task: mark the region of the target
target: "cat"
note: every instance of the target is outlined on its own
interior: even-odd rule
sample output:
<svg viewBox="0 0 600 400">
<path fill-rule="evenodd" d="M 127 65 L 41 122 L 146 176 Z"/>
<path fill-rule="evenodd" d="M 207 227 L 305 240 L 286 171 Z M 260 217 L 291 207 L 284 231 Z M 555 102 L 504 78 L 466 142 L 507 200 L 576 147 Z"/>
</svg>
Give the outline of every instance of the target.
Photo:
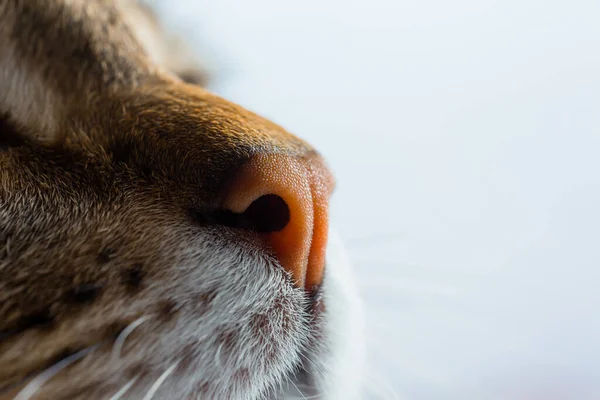
<svg viewBox="0 0 600 400">
<path fill-rule="evenodd" d="M 152 11 L 132 0 L 5 0 L 0 3 L 0 399 L 290 399 L 295 398 L 360 399 L 363 358 L 363 310 L 341 242 L 328 228 L 328 201 L 335 183 L 324 160 L 309 144 L 275 124 L 202 88 L 207 76 L 186 43 L 165 31 Z"/>
</svg>

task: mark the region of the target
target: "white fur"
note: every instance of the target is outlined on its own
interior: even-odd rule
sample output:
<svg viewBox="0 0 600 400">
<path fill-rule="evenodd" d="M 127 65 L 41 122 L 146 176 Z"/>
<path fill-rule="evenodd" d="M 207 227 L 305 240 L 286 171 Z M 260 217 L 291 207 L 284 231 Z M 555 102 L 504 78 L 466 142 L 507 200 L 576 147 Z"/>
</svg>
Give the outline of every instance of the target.
<svg viewBox="0 0 600 400">
<path fill-rule="evenodd" d="M 316 381 L 316 387 L 304 390 L 297 381 L 290 385 L 286 392 L 281 398 L 285 400 L 308 398 L 312 395 L 324 400 L 349 400 L 362 398 L 363 371 L 365 362 L 364 345 L 364 309 L 357 288 L 353 272 L 342 241 L 338 233 L 332 230 L 329 235 L 329 241 L 327 251 L 327 266 L 325 274 L 323 299 L 326 308 L 323 321 L 324 343 L 315 343 L 315 347 L 308 349 L 310 360 L 307 365 Z"/>
<path fill-rule="evenodd" d="M 326 315 L 326 335 L 331 347 L 331 357 L 326 362 L 326 381 L 323 388 L 326 399 L 337 400 L 345 399 L 349 400 L 361 398 L 361 392 L 363 369 L 365 363 L 364 344 L 364 312 L 351 266 L 340 237 L 333 229 L 329 236 L 326 277 L 324 291 L 324 300 L 327 308 Z"/>
</svg>

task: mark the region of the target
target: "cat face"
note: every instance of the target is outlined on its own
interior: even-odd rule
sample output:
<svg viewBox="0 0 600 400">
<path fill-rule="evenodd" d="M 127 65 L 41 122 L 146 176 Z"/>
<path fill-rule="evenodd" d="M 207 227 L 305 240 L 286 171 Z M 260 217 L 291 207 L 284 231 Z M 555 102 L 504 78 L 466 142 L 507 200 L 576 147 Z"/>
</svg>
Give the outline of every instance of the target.
<svg viewBox="0 0 600 400">
<path fill-rule="evenodd" d="M 355 394 L 360 364 L 360 306 L 343 255 L 328 243 L 327 204 L 335 184 L 323 160 L 311 146 L 272 123 L 196 86 L 186 84 L 146 57 L 116 3 L 82 1 L 69 2 L 22 1 L 0 6 L 0 54 L 3 67 L 0 130 L 0 398 L 28 399 L 119 398 L 288 398 L 296 392 L 327 398 L 349 398 Z"/>
</svg>

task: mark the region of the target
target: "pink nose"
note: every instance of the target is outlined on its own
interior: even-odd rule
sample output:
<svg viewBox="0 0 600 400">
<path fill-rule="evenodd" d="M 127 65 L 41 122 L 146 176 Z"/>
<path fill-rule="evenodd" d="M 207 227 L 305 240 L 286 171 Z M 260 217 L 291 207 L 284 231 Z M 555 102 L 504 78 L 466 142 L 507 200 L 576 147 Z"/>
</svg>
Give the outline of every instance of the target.
<svg viewBox="0 0 600 400">
<path fill-rule="evenodd" d="M 323 278 L 328 229 L 328 201 L 334 185 L 333 179 L 328 169 L 320 158 L 302 159 L 280 154 L 261 154 L 253 157 L 243 165 L 230 186 L 224 201 L 224 207 L 234 212 L 247 214 L 256 221 L 257 230 L 267 246 L 271 248 L 283 268 L 290 273 L 296 286 L 310 290 L 321 283 Z"/>
</svg>

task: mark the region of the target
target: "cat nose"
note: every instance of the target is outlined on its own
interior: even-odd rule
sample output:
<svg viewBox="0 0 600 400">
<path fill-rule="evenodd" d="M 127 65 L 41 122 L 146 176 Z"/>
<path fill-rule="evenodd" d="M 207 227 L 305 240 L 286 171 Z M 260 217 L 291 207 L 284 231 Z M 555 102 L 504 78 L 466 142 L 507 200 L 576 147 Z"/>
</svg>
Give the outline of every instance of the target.
<svg viewBox="0 0 600 400">
<path fill-rule="evenodd" d="M 328 201 L 334 185 L 333 178 L 322 159 L 316 156 L 309 159 L 299 158 L 281 154 L 260 154 L 253 157 L 242 166 L 231 183 L 224 202 L 225 208 L 233 212 L 242 214 L 253 230 L 257 232 L 274 253 L 283 268 L 290 273 L 296 286 L 311 290 L 323 280 L 328 229 Z"/>
</svg>

